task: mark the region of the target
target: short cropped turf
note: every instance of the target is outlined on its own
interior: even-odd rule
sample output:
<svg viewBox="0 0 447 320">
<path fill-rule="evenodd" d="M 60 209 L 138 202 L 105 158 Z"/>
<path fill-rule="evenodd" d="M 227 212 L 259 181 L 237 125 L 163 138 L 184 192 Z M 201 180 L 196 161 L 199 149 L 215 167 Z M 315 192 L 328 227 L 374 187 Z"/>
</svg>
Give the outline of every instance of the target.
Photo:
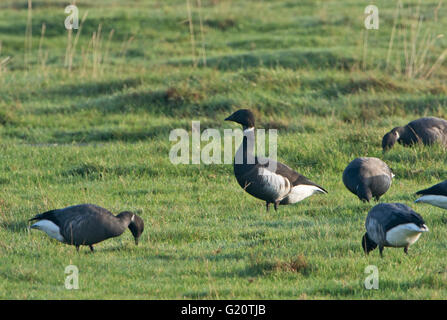
<svg viewBox="0 0 447 320">
<path fill-rule="evenodd" d="M 70 33 L 64 26 L 66 1 L 46 0 L 21 1 L 1 0 L 0 11 L 0 299 L 447 299 L 447 211 L 424 204 L 414 204 L 416 191 L 447 179 L 446 151 L 441 146 L 405 148 L 399 145 L 382 155 L 381 138 L 394 127 L 423 116 L 447 117 L 447 67 L 442 58 L 446 48 L 447 4 L 434 0 L 404 0 L 400 8 L 395 1 L 373 1 L 379 9 L 380 30 L 366 30 L 364 23 L 366 2 L 348 0 L 304 1 L 169 0 L 76 1 L 81 28 Z M 255 111 L 258 128 L 278 129 L 278 159 L 327 189 L 328 195 L 316 195 L 299 203 L 266 212 L 264 203 L 244 192 L 236 182 L 231 164 L 173 164 L 168 157 L 174 143 L 168 139 L 172 129 L 184 129 L 191 134 L 192 121 L 200 121 L 201 131 L 212 127 L 222 132 L 238 126 L 223 119 L 241 107 Z M 400 202 L 408 205 L 423 216 L 430 230 L 405 255 L 402 249 L 385 248 L 383 260 L 375 250 L 367 257 L 360 248 L 366 214 L 377 202 L 363 203 L 345 188 L 340 177 L 348 162 L 361 155 L 382 158 L 393 170 L 397 178 L 379 202 Z M 86 246 L 77 254 L 75 247 L 61 243 L 36 230 L 29 230 L 29 219 L 39 212 L 81 203 L 94 203 L 115 212 L 132 211 L 143 217 L 146 227 L 139 245 L 135 246 L 130 232 L 98 244 L 93 255 Z M 65 287 L 67 265 L 76 265 L 79 271 L 79 289 L 70 290 Z M 379 289 L 365 289 L 366 266 L 378 266 Z"/>
</svg>

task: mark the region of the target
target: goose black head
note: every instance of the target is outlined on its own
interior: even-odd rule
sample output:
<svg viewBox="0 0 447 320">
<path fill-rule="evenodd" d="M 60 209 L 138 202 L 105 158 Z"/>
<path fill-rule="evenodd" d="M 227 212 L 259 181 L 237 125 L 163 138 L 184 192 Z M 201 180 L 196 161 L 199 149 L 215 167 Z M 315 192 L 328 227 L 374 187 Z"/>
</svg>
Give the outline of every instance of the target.
<svg viewBox="0 0 447 320">
<path fill-rule="evenodd" d="M 362 246 L 366 254 L 373 250 L 377 247 L 377 244 L 369 238 L 368 234 L 366 232 L 362 238 Z"/>
<path fill-rule="evenodd" d="M 401 131 L 402 127 L 396 127 L 386 134 L 384 136 L 382 140 L 382 148 L 384 153 L 392 148 L 396 142 L 399 138 L 400 137 L 399 132 Z"/>
<path fill-rule="evenodd" d="M 235 112 L 224 120 L 227 121 L 232 121 L 238 123 L 242 125 L 244 129 L 249 128 L 253 128 L 255 125 L 255 118 L 253 114 L 250 110 L 246 109 L 240 109 Z"/>
<path fill-rule="evenodd" d="M 144 230 L 144 222 L 142 219 L 142 218 L 135 214 L 133 214 L 133 216 L 131 220 L 131 222 L 128 227 L 133 235 L 135 240 L 135 244 L 138 245 L 139 239 Z"/>
<path fill-rule="evenodd" d="M 125 221 L 128 225 L 128 227 L 132 234 L 135 240 L 135 244 L 138 245 L 138 242 L 141 235 L 144 230 L 144 223 L 141 217 L 131 212 L 127 211 L 123 212 L 122 212 L 117 216 L 121 219 Z"/>
</svg>

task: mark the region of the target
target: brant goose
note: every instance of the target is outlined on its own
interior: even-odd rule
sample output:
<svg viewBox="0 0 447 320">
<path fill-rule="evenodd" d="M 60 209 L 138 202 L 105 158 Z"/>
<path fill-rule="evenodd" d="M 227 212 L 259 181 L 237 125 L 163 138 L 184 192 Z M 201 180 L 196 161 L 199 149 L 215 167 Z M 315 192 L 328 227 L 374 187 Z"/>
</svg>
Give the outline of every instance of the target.
<svg viewBox="0 0 447 320">
<path fill-rule="evenodd" d="M 409 246 L 416 242 L 419 238 L 422 232 L 429 231 L 422 217 L 406 205 L 398 203 L 381 203 L 372 208 L 368 214 L 365 222 L 366 232 L 362 238 L 362 246 L 366 254 L 373 250 L 379 245 L 380 256 L 383 257 L 383 251 L 384 247 L 404 247 L 404 251 L 407 255 Z"/>
<path fill-rule="evenodd" d="M 382 143 L 383 152 L 387 151 L 393 147 L 396 141 L 405 146 L 413 145 L 414 143 L 421 142 L 425 145 L 429 145 L 434 143 L 439 142 L 445 146 L 447 146 L 447 122 L 446 120 L 434 117 L 425 117 L 412 121 L 403 127 L 396 127 L 383 136 Z"/>
<path fill-rule="evenodd" d="M 277 210 L 278 205 L 292 204 L 300 201 L 316 193 L 328 193 L 325 189 L 311 181 L 304 176 L 296 172 L 286 165 L 271 159 L 253 156 L 255 140 L 254 134 L 255 120 L 253 113 L 247 109 L 242 109 L 235 112 L 224 120 L 231 121 L 241 124 L 243 126 L 244 134 L 243 140 L 235 155 L 234 162 L 234 174 L 240 186 L 247 192 L 253 196 L 262 200 L 266 201 L 266 209 L 268 212 L 270 203 L 274 203 L 274 209 Z"/>
<path fill-rule="evenodd" d="M 430 204 L 447 210 L 447 180 L 444 181 L 433 186 L 429 188 L 415 192 L 419 195 L 422 195 L 422 197 L 418 198 L 415 202 L 429 203 Z"/>
<path fill-rule="evenodd" d="M 391 185 L 394 175 L 385 162 L 377 158 L 371 157 L 362 157 L 354 159 L 352 162 L 351 161 L 344 171 L 342 176 L 343 182 L 347 189 L 357 196 L 360 200 L 369 202 L 373 196 L 377 201 L 384 194 L 387 192 Z"/>
<path fill-rule="evenodd" d="M 83 204 L 79 205 L 71 206 L 62 209 L 58 209 L 39 214 L 28 221 L 39 220 L 29 228 L 41 230 L 48 234 L 49 236 L 58 240 L 64 243 L 75 245 L 78 252 L 80 245 L 88 245 L 91 251 L 94 251 L 93 245 L 109 238 L 119 236 L 128 228 L 132 233 L 137 245 L 140 236 L 144 229 L 144 222 L 139 216 L 130 212 L 122 212 L 116 216 L 104 208 L 90 204 Z"/>
</svg>

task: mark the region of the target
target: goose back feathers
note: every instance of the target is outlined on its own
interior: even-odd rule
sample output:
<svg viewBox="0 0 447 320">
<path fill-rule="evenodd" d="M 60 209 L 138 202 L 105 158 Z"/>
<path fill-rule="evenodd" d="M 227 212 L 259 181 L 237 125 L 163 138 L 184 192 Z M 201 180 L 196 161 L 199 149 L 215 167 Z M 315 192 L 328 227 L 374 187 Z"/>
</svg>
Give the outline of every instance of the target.
<svg viewBox="0 0 447 320">
<path fill-rule="evenodd" d="M 429 145 L 438 142 L 447 147 L 447 122 L 446 120 L 434 117 L 425 117 L 412 121 L 403 127 L 396 127 L 386 134 L 384 136 L 382 140 L 382 147 L 384 152 L 392 148 L 396 142 L 405 146 L 410 146 L 416 143 L 422 143 L 425 145 Z"/>
<path fill-rule="evenodd" d="M 344 171 L 342 176 L 343 182 L 347 189 L 357 196 L 360 200 L 369 202 L 373 197 L 377 200 L 384 194 L 387 192 L 391 185 L 394 175 L 386 163 L 377 158 L 369 157 L 363 157 L 361 158 L 357 158 L 350 162 Z"/>
<path fill-rule="evenodd" d="M 429 231 L 423 218 L 409 207 L 403 204 L 397 203 L 381 203 L 372 208 L 368 214 L 365 222 L 366 232 L 362 239 L 362 247 L 367 254 L 378 246 L 382 257 L 383 247 L 403 247 L 406 254 L 410 245 L 417 241 L 422 233 Z"/>
<path fill-rule="evenodd" d="M 29 220 L 31 221 L 38 220 L 30 228 L 41 230 L 48 234 L 51 237 L 65 243 L 75 245 L 78 249 L 80 245 L 89 245 L 93 252 L 93 245 L 104 240 L 121 235 L 128 227 L 130 229 L 137 245 L 140 236 L 144 229 L 144 222 L 140 217 L 130 212 L 123 212 L 115 216 L 106 209 L 92 204 L 82 204 L 59 209 L 53 210 L 39 214 Z"/>
</svg>

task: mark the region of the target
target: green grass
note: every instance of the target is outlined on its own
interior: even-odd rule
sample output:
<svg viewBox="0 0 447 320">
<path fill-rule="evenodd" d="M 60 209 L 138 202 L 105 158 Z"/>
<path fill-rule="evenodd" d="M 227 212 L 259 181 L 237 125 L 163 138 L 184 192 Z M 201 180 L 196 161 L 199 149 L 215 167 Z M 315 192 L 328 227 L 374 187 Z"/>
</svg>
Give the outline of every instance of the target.
<svg viewBox="0 0 447 320">
<path fill-rule="evenodd" d="M 447 117 L 447 68 L 444 62 L 429 79 L 408 78 L 400 71 L 405 48 L 400 38 L 394 41 L 391 66 L 385 68 L 395 5 L 386 1 L 374 1 L 380 11 L 380 30 L 368 32 L 368 54 L 364 57 L 363 2 L 353 1 L 202 1 L 201 11 L 192 0 L 196 51 L 193 57 L 185 1 L 77 1 L 81 17 L 88 10 L 76 50 L 71 73 L 63 66 L 68 34 L 63 26 L 65 1 L 33 0 L 32 43 L 29 66 L 24 64 L 27 2 L 6 0 L 0 4 L 0 62 L 6 57 L 12 57 L 0 75 L 0 299 L 420 299 L 447 299 L 447 219 L 443 209 L 413 204 L 414 192 L 447 178 L 445 150 L 438 146 L 407 148 L 399 146 L 382 156 L 381 137 L 392 128 L 424 115 Z M 312 197 L 300 203 L 265 212 L 264 203 L 245 194 L 234 179 L 232 165 L 172 165 L 168 156 L 171 145 L 169 131 L 181 127 L 191 132 L 191 120 L 201 120 L 201 128 L 236 128 L 222 119 L 241 106 L 256 111 L 258 128 L 278 128 L 278 159 L 325 187 L 330 194 Z M 411 206 L 424 217 L 431 232 L 424 234 L 405 256 L 402 249 L 385 249 L 383 260 L 376 251 L 365 257 L 361 247 L 365 216 L 375 203 L 363 204 L 343 186 L 341 175 L 348 162 L 361 155 L 383 158 L 397 174 L 390 190 L 381 198 L 381 202 L 401 202 Z M 139 246 L 134 246 L 130 232 L 97 245 L 94 255 L 85 247 L 78 254 L 75 248 L 58 242 L 35 230 L 29 231 L 27 220 L 38 212 L 80 203 L 94 203 L 117 213 L 128 209 L 141 215 L 147 225 Z M 446 31 L 447 6 L 434 13 L 438 1 L 424 1 L 420 9 L 425 18 L 420 37 L 428 30 L 435 35 Z M 101 23 L 103 55 L 110 30 L 114 30 L 107 58 L 95 74 L 88 42 Z M 66 290 L 64 268 L 72 263 L 79 268 L 79 290 Z M 376 265 L 379 270 L 379 290 L 366 290 L 363 284 L 367 265 Z M 447 46 L 447 40 L 441 37 L 429 52 L 427 64 L 432 65 Z M 416 11 L 418 1 L 404 1 L 402 26 L 412 22 L 410 11 Z M 49 55 L 43 68 L 39 56 L 41 23 L 47 24 L 41 50 Z M 206 52 L 206 66 L 202 58 L 199 10 L 202 18 Z M 123 53 L 122 47 L 133 35 L 134 39 Z"/>
</svg>

